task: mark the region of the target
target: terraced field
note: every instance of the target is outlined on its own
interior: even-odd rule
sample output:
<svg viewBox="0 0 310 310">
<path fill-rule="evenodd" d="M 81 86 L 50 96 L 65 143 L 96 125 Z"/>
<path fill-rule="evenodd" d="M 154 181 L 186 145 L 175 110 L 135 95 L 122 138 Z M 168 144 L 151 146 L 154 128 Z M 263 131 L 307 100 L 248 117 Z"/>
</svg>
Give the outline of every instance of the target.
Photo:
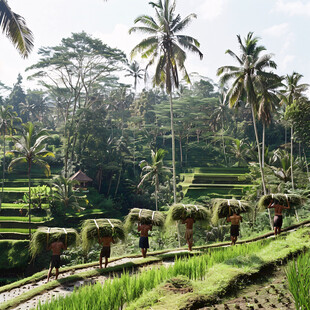
<svg viewBox="0 0 310 310">
<path fill-rule="evenodd" d="M 250 180 L 244 176 L 248 171 L 244 168 L 194 168 L 185 173 L 180 174 L 183 181 L 180 183 L 184 196 L 195 198 L 202 196 L 208 196 L 211 198 L 228 198 L 226 199 L 235 198 L 240 199 L 246 189 L 252 186 Z"/>
<path fill-rule="evenodd" d="M 29 231 L 28 204 L 17 202 L 23 198 L 24 193 L 28 192 L 28 180 L 23 173 L 18 172 L 7 175 L 9 176 L 4 181 L 4 191 L 3 200 L 0 213 L 0 239 L 24 240 L 28 238 Z M 31 229 L 33 233 L 38 226 L 44 225 L 47 215 L 44 208 L 48 205 L 42 205 L 42 209 L 38 215 L 31 215 Z M 46 184 L 50 179 L 39 173 L 34 173 L 31 185 L 36 186 Z"/>
</svg>

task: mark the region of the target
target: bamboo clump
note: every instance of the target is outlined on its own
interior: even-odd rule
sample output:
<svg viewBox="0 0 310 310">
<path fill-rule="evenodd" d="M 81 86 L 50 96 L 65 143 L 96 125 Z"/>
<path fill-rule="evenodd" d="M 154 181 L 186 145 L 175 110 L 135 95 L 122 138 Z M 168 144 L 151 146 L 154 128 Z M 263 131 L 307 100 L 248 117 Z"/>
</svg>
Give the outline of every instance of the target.
<svg viewBox="0 0 310 310">
<path fill-rule="evenodd" d="M 250 205 L 247 201 L 242 200 L 230 199 L 223 199 L 217 198 L 213 200 L 212 207 L 212 218 L 211 220 L 213 224 L 217 224 L 220 217 L 221 218 L 226 218 L 234 213 L 239 213 L 237 214 L 243 213 L 250 212 L 252 209 Z"/>
<path fill-rule="evenodd" d="M 78 232 L 74 229 L 70 228 L 48 227 L 39 227 L 36 232 L 32 236 L 30 243 L 30 247 L 29 245 L 31 255 L 33 258 L 40 253 L 46 250 L 47 246 L 56 241 L 59 240 L 65 244 L 69 247 L 79 245 L 80 239 Z"/>
<path fill-rule="evenodd" d="M 93 244 L 98 243 L 98 239 L 104 237 L 111 237 L 117 242 L 125 239 L 125 232 L 123 224 L 120 220 L 116 219 L 88 219 L 83 222 L 82 227 L 81 233 L 83 249 L 87 252 Z"/>
<path fill-rule="evenodd" d="M 275 194 L 262 195 L 258 202 L 258 207 L 260 210 L 264 210 L 271 202 L 276 200 L 281 205 L 288 206 L 288 200 L 290 204 L 293 208 L 294 207 L 301 205 L 304 201 L 303 197 L 299 195 L 295 194 L 288 194 L 279 193 Z"/>
<path fill-rule="evenodd" d="M 159 211 L 154 211 L 147 209 L 132 208 L 126 217 L 125 224 L 125 228 L 128 232 L 131 229 L 134 223 L 149 224 L 160 227 L 164 226 L 165 221 L 165 217 L 163 213 Z"/>
</svg>

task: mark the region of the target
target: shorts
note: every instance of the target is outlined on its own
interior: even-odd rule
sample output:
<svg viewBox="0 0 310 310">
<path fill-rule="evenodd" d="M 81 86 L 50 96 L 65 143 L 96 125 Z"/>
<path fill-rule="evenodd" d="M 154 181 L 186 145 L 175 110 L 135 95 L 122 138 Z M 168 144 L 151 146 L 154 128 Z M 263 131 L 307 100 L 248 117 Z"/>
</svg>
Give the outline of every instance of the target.
<svg viewBox="0 0 310 310">
<path fill-rule="evenodd" d="M 283 220 L 282 215 L 275 215 L 274 218 L 274 227 L 281 228 L 282 226 Z"/>
<path fill-rule="evenodd" d="M 145 249 L 149 248 L 149 244 L 148 237 L 140 237 L 139 243 L 139 247 L 143 249 Z"/>
<path fill-rule="evenodd" d="M 103 257 L 110 258 L 111 249 L 110 246 L 103 246 L 101 250 L 100 256 Z"/>
<path fill-rule="evenodd" d="M 191 229 L 186 229 L 185 235 L 185 239 L 189 242 L 192 243 L 193 241 L 193 230 Z"/>
<path fill-rule="evenodd" d="M 236 237 L 240 236 L 239 235 L 239 225 L 231 225 L 230 232 L 231 236 Z"/>
<path fill-rule="evenodd" d="M 51 262 L 51 267 L 49 268 L 53 268 L 55 267 L 57 269 L 61 268 L 60 267 L 60 255 L 52 255 Z"/>
</svg>

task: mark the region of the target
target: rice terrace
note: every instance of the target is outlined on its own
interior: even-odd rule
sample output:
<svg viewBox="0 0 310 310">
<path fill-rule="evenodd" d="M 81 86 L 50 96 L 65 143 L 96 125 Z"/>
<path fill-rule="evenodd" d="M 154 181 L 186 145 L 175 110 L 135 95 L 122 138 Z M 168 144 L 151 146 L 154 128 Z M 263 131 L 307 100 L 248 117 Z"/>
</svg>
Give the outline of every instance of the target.
<svg viewBox="0 0 310 310">
<path fill-rule="evenodd" d="M 216 310 L 253 309 L 310 310 L 310 174 L 308 161 L 310 157 L 310 71 L 308 51 L 309 40 L 304 34 L 309 27 L 309 3 L 305 0 L 217 0 L 153 0 L 89 0 L 45 1 L 0 0 L 1 49 L 0 58 L 0 310 L 16 309 L 23 310 L 98 310 L 180 310 L 193 309 Z"/>
</svg>

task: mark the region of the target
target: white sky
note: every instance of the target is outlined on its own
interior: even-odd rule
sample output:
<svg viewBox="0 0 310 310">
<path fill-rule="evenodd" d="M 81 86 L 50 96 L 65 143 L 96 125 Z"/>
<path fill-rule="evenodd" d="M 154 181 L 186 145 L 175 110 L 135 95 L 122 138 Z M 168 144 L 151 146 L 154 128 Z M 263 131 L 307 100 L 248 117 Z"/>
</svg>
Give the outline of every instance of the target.
<svg viewBox="0 0 310 310">
<path fill-rule="evenodd" d="M 201 45 L 200 49 L 204 53 L 204 58 L 201 62 L 197 56 L 188 56 L 186 66 L 189 72 L 198 72 L 201 76 L 206 76 L 217 82 L 216 71 L 219 66 L 235 64 L 233 59 L 224 52 L 229 48 L 238 53 L 237 34 L 244 38 L 250 30 L 256 35 L 262 39 L 260 43 L 266 47 L 268 52 L 275 55 L 274 59 L 278 65 L 278 74 L 291 74 L 294 70 L 305 76 L 302 82 L 310 83 L 309 43 L 310 13 L 310 1 L 298 0 L 177 0 L 177 10 L 183 18 L 191 13 L 196 13 L 198 18 L 183 32 L 197 38 Z M 134 25 L 134 19 L 143 13 L 153 15 L 153 10 L 146 0 L 95 0 L 7 0 L 12 10 L 25 18 L 28 26 L 34 34 L 35 40 L 35 47 L 30 57 L 26 60 L 22 59 L 11 43 L 4 34 L 0 34 L 0 81 L 9 86 L 13 86 L 19 72 L 24 78 L 24 85 L 32 88 L 36 86 L 26 81 L 27 73 L 23 71 L 38 60 L 37 49 L 43 46 L 54 46 L 59 44 L 62 38 L 70 36 L 72 32 L 79 32 L 84 31 L 96 38 L 100 38 L 104 43 L 122 50 L 128 55 L 132 48 L 142 39 L 142 35 L 128 35 L 128 29 Z"/>
</svg>

